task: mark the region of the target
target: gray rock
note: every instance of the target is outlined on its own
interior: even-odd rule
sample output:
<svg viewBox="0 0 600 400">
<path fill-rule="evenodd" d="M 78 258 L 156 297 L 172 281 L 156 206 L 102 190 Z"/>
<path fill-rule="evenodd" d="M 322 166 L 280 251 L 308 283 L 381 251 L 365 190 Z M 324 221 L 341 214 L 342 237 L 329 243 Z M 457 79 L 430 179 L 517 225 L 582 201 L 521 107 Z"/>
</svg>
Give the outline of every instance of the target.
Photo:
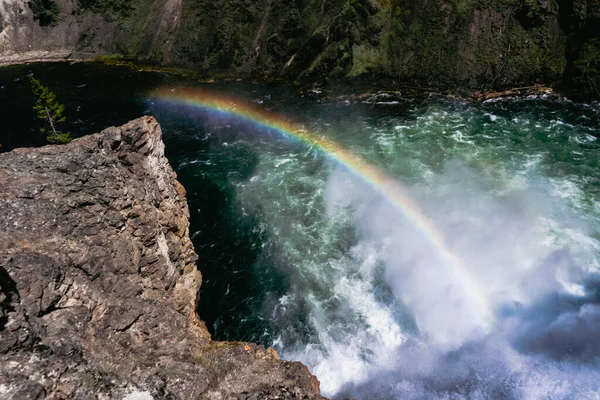
<svg viewBox="0 0 600 400">
<path fill-rule="evenodd" d="M 201 276 L 195 265 L 197 257 L 189 237 L 189 214 L 185 194 L 166 158 L 159 125 L 152 117 L 144 117 L 118 128 L 112 127 L 100 133 L 77 139 L 68 145 L 16 150 L 0 155 L 0 399 L 112 398 L 145 399 L 153 398 L 184 399 L 258 399 L 319 398 L 319 382 L 302 364 L 280 360 L 273 350 L 247 343 L 214 342 L 196 313 Z"/>
</svg>

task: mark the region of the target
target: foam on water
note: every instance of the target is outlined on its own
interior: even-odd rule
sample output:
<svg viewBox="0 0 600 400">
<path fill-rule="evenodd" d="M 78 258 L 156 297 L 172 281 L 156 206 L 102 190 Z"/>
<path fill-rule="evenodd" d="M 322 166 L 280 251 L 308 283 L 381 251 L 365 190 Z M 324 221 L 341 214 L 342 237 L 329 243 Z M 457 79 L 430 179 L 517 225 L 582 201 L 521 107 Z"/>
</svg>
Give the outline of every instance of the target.
<svg viewBox="0 0 600 400">
<path fill-rule="evenodd" d="M 415 178 L 414 193 L 427 213 L 451 240 L 451 247 L 488 289 L 487 295 L 499 313 L 507 312 L 508 317 L 499 321 L 492 335 L 477 328 L 484 325 L 475 319 L 477 304 L 472 304 L 453 283 L 453 276 L 438 266 L 439 262 L 396 212 L 350 176 L 336 169 L 328 174 L 326 188 L 319 184 L 327 207 L 316 223 L 320 232 L 336 218 L 342 218 L 357 231 L 356 241 L 348 253 L 331 254 L 327 241 L 320 249 L 321 261 L 304 262 L 297 267 L 329 290 L 327 297 L 310 294 L 304 298 L 312 305 L 311 323 L 318 333 L 309 343 L 286 343 L 285 338 L 276 345 L 282 356 L 305 362 L 320 379 L 324 394 L 360 393 L 362 386 L 374 381 L 370 387 L 403 398 L 427 396 L 457 398 L 453 390 L 430 392 L 411 377 L 402 381 L 401 376 L 409 367 L 400 355 L 411 346 L 415 354 L 440 364 L 448 352 L 462 353 L 465 346 L 475 346 L 481 349 L 468 355 L 461 368 L 485 368 L 483 374 L 498 374 L 511 382 L 505 393 L 524 398 L 538 398 L 543 395 L 564 399 L 581 389 L 568 384 L 573 375 L 569 367 L 552 367 L 553 363 L 539 356 L 532 357 L 512 349 L 518 310 L 534 306 L 539 300 L 557 293 L 581 297 L 587 290 L 576 282 L 591 271 L 598 272 L 598 245 L 585 223 L 587 216 L 580 213 L 584 196 L 577 180 L 545 178 L 548 149 L 529 142 L 534 151 L 526 151 L 510 144 L 501 130 L 520 131 L 533 141 L 540 130 L 547 130 L 547 137 L 561 137 L 557 129 L 575 129 L 572 125 L 553 120 L 535 122 L 523 115 L 510 119 L 496 117 L 487 121 L 474 110 L 447 111 L 435 108 L 420 116 L 410 126 L 392 121 L 368 131 L 379 151 L 360 149 L 389 171 L 404 172 Z M 497 385 L 485 377 L 474 383 L 468 398 L 487 398 Z M 593 393 L 599 387 L 589 376 L 600 376 L 595 369 L 583 367 L 587 393 Z M 388 375 L 399 378 L 384 383 L 379 377 Z M 377 297 L 378 291 L 387 291 L 387 299 Z M 501 368 L 495 366 L 496 358 L 506 365 Z M 434 159 L 426 154 L 437 149 Z M 429 370 L 420 377 L 431 379 Z M 311 292 L 310 285 L 299 290 Z M 487 135 L 483 139 L 478 124 Z M 495 129 L 486 129 L 492 122 Z"/>
<path fill-rule="evenodd" d="M 598 293 L 600 204 L 593 185 L 600 180 L 599 163 L 591 134 L 599 130 L 558 114 L 556 104 L 530 99 L 486 102 L 483 107 L 441 102 L 412 106 L 405 115 L 381 114 L 364 119 L 351 105 L 343 104 L 345 119 L 335 120 L 331 111 L 311 122 L 334 139 L 404 184 L 430 221 L 444 234 L 449 250 L 460 259 L 465 271 L 484 287 L 485 300 L 494 307 L 495 323 L 490 327 L 482 318 L 481 306 L 462 290 L 462 278 L 443 266 L 443 261 L 408 220 L 369 187 L 309 148 L 257 136 L 255 140 L 241 139 L 258 157 L 252 176 L 236 185 L 236 201 L 245 214 L 256 216 L 264 236 L 263 249 L 273 259 L 278 272 L 287 277 L 290 286 L 259 312 L 269 317 L 270 342 L 283 358 L 303 361 L 320 380 L 323 394 L 333 397 L 425 399 L 550 398 L 598 398 L 600 387 L 600 354 Z M 391 107 L 392 97 L 379 95 L 368 102 L 368 107 Z"/>
</svg>

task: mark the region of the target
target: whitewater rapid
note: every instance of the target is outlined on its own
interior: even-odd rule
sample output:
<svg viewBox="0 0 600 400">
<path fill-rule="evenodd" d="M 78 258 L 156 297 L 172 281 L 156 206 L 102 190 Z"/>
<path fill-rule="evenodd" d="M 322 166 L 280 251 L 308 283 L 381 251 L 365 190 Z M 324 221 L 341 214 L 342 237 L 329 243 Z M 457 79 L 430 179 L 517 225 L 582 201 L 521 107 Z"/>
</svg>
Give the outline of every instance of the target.
<svg viewBox="0 0 600 400">
<path fill-rule="evenodd" d="M 261 258 L 251 268 L 264 281 L 269 273 L 285 277 L 285 289 L 267 293 L 248 318 L 264 322 L 256 336 L 275 348 L 283 358 L 304 362 L 320 381 L 323 394 L 332 398 L 413 399 L 477 399 L 600 398 L 600 192 L 598 105 L 584 105 L 545 99 L 509 99 L 476 106 L 457 102 L 389 103 L 369 101 L 365 104 L 331 103 L 312 105 L 307 113 L 307 129 L 318 131 L 403 184 L 428 220 L 442 234 L 446 248 L 461 263 L 459 271 L 402 212 L 365 182 L 315 149 L 231 118 L 194 112 L 196 123 L 207 123 L 210 138 L 227 137 L 211 145 L 220 153 L 244 150 L 255 155 L 253 167 L 246 178 L 230 178 L 236 205 L 244 217 L 253 216 L 258 221 L 253 231 L 261 238 Z"/>
</svg>

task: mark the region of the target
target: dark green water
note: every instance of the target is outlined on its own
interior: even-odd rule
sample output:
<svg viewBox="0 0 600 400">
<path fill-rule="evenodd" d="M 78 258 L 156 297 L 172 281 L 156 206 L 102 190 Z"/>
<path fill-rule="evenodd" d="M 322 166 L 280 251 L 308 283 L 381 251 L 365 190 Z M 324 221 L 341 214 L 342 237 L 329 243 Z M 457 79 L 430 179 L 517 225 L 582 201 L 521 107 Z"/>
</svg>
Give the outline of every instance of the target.
<svg viewBox="0 0 600 400">
<path fill-rule="evenodd" d="M 315 97 L 302 98 L 288 88 L 248 83 L 199 84 L 165 74 L 132 72 L 126 69 L 96 65 L 41 64 L 0 69 L 0 141 L 3 152 L 19 146 L 44 144 L 31 108 L 34 101 L 25 78 L 31 71 L 65 103 L 69 129 L 76 137 L 150 113 L 162 124 L 167 155 L 187 191 L 191 215 L 191 231 L 203 278 L 199 312 L 216 339 L 253 341 L 275 347 L 283 357 L 302 361 L 318 376 L 325 395 L 364 398 L 598 398 L 600 387 L 600 241 L 600 105 L 540 98 L 506 99 L 475 105 L 438 99 L 419 100 L 383 95 L 359 102 L 340 101 L 324 102 Z M 426 218 L 435 226 L 461 265 L 454 267 L 441 257 L 439 246 L 364 181 L 314 148 L 282 137 L 277 131 L 257 126 L 222 113 L 147 100 L 146 93 L 160 85 L 187 85 L 232 93 L 300 122 L 309 130 L 320 132 L 403 184 Z"/>
</svg>

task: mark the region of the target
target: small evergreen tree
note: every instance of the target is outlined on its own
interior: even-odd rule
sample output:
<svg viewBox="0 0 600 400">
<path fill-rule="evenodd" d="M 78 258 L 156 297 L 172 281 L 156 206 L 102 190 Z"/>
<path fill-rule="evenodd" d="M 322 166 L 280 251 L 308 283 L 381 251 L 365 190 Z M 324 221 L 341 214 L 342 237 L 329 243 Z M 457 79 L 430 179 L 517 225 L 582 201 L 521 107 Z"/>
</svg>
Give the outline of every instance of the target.
<svg viewBox="0 0 600 400">
<path fill-rule="evenodd" d="M 37 114 L 37 118 L 47 121 L 48 125 L 41 128 L 40 132 L 47 134 L 46 138 L 48 142 L 62 144 L 70 142 L 72 138 L 69 132 L 64 133 L 57 129 L 57 125 L 65 121 L 64 110 L 64 105 L 59 103 L 56 98 L 56 95 L 45 86 L 42 85 L 40 81 L 34 78 L 33 75 L 29 75 L 28 77 L 33 93 L 37 99 L 33 109 Z"/>
</svg>

